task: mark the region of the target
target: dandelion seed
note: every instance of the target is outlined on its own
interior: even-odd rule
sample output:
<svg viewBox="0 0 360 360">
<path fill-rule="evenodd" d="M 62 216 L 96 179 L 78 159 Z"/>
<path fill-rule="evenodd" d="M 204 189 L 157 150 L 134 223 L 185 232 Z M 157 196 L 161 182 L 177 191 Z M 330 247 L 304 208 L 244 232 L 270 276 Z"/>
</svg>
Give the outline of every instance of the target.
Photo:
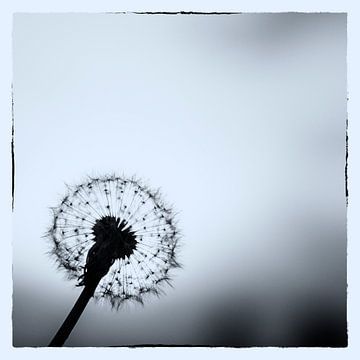
<svg viewBox="0 0 360 360">
<path fill-rule="evenodd" d="M 125 178 L 113 176 L 106 176 L 99 178 L 89 178 L 85 183 L 69 188 L 68 193 L 60 202 L 59 206 L 53 209 L 53 221 L 47 233 L 52 244 L 52 253 L 55 257 L 60 268 L 65 269 L 70 279 L 77 279 L 77 286 L 84 286 L 84 292 L 88 289 L 87 297 L 108 300 L 113 307 L 118 309 L 123 302 L 132 300 L 142 303 L 146 294 L 160 295 L 162 283 L 169 283 L 168 271 L 172 268 L 179 267 L 176 257 L 178 244 L 178 232 L 175 225 L 173 210 L 163 203 L 158 191 L 152 191 L 135 178 Z M 49 346 L 58 346 L 59 342 L 54 341 Z"/>
</svg>

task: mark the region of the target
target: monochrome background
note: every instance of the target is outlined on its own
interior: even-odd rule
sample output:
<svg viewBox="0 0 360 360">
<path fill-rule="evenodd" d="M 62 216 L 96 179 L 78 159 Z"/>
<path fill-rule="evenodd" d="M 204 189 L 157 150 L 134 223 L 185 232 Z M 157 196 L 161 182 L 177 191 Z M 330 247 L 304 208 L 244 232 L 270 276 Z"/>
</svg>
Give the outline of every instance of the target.
<svg viewBox="0 0 360 360">
<path fill-rule="evenodd" d="M 89 304 L 66 344 L 70 346 L 115 346 L 140 344 L 227 346 L 346 346 L 346 208 L 344 179 L 346 114 L 346 14 L 330 14 L 144 15 L 126 14 L 15 14 L 13 31 L 13 75 L 16 171 L 15 206 L 13 229 L 13 346 L 47 346 L 81 291 L 60 272 L 46 253 L 50 246 L 43 236 L 51 220 L 50 206 L 55 206 L 65 189 L 64 183 L 76 184 L 86 176 L 114 172 L 142 177 L 153 187 L 161 187 L 163 194 L 177 208 L 183 236 L 180 258 L 184 268 L 174 272 L 173 288 L 166 289 L 167 296 L 149 299 L 144 307 L 130 305 L 116 313 L 107 305 Z"/>
</svg>

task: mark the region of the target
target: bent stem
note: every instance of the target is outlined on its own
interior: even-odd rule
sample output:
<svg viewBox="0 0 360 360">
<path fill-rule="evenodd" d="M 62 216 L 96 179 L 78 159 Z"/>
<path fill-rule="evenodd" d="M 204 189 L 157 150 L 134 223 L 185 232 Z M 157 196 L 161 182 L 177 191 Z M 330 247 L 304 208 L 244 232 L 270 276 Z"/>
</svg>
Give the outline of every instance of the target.
<svg viewBox="0 0 360 360">
<path fill-rule="evenodd" d="M 116 259 L 124 259 L 130 256 L 136 248 L 137 241 L 134 234 L 130 228 L 126 228 L 126 222 L 112 216 L 105 216 L 97 221 L 93 227 L 94 239 L 95 243 L 89 250 L 87 255 L 85 268 L 82 277 L 81 285 L 84 285 L 84 289 L 66 319 L 49 345 L 51 347 L 58 347 L 62 346 L 70 334 L 85 308 L 90 299 L 94 294 L 95 290 L 101 279 L 105 276 Z"/>
<path fill-rule="evenodd" d="M 78 299 L 74 305 L 72 309 L 54 337 L 50 343 L 48 347 L 61 347 L 65 342 L 72 331 L 77 322 L 84 310 L 91 297 L 92 297 L 97 286 L 100 280 L 100 278 L 92 283 L 85 286 Z"/>
</svg>

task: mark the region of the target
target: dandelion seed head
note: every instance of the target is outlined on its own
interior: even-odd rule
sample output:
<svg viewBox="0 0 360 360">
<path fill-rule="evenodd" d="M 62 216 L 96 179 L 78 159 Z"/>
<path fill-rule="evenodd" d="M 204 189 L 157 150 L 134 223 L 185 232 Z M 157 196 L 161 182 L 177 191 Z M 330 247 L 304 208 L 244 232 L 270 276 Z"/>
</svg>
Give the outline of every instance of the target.
<svg viewBox="0 0 360 360">
<path fill-rule="evenodd" d="M 162 293 L 162 284 L 170 284 L 169 269 L 180 266 L 176 258 L 178 247 L 179 234 L 176 225 L 175 216 L 172 209 L 162 201 L 159 191 L 153 191 L 143 184 L 137 178 L 127 178 L 113 175 L 95 178 L 89 178 L 81 184 L 68 188 L 68 192 L 61 200 L 58 207 L 53 208 L 53 216 L 51 225 L 48 231 L 48 236 L 51 241 L 51 253 L 55 258 L 60 268 L 65 270 L 69 278 L 77 280 L 78 285 L 83 285 L 86 280 L 86 270 L 91 264 L 91 256 L 108 256 L 111 266 L 105 270 L 94 294 L 95 300 L 108 299 L 113 307 L 118 308 L 124 301 L 135 301 L 143 304 L 143 297 L 149 294 L 158 295 Z"/>
</svg>

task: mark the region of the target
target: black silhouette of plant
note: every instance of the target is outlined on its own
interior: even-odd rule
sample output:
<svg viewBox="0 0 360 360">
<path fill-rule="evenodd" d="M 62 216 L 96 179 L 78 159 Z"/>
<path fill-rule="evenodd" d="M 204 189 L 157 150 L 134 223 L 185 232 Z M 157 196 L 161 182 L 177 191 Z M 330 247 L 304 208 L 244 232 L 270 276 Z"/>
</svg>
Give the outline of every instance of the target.
<svg viewBox="0 0 360 360">
<path fill-rule="evenodd" d="M 69 278 L 77 280 L 77 286 L 84 286 L 83 291 L 71 312 L 49 346 L 62 346 L 92 296 L 97 300 L 109 300 L 112 306 L 117 309 L 126 301 L 135 301 L 141 303 L 147 294 L 159 295 L 162 291 L 161 285 L 165 283 L 170 284 L 169 270 L 180 266 L 176 259 L 179 236 L 173 210 L 164 204 L 158 191 L 152 191 L 135 178 L 126 178 L 113 175 L 96 178 L 89 178 L 82 184 L 69 188 L 68 192 L 62 199 L 59 206 L 53 209 L 53 222 L 47 233 L 51 241 L 52 247 L 50 252 L 55 258 L 59 267 L 65 270 Z"/>
</svg>

